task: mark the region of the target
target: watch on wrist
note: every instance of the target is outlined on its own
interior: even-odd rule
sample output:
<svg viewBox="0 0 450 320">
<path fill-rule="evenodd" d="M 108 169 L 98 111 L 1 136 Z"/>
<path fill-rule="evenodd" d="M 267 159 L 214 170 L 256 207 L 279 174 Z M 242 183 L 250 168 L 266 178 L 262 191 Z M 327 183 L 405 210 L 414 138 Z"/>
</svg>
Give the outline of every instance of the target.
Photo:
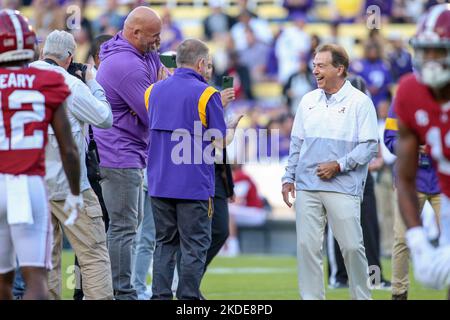
<svg viewBox="0 0 450 320">
<path fill-rule="evenodd" d="M 338 173 L 342 170 L 340 170 L 340 166 L 339 162 L 336 161 L 337 168 L 336 173 Z"/>
</svg>

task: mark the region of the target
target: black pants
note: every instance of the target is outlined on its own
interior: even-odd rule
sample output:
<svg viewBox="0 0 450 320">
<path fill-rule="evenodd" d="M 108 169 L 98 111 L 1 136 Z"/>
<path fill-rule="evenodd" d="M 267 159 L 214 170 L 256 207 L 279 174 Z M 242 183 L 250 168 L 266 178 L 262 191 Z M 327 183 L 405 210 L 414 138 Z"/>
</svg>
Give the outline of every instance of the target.
<svg viewBox="0 0 450 320">
<path fill-rule="evenodd" d="M 213 203 L 214 205 L 214 211 L 211 222 L 211 244 L 207 252 L 206 262 L 204 270 L 204 273 L 206 273 L 207 268 L 225 243 L 229 235 L 229 221 L 228 198 L 224 181 L 219 170 L 215 170 L 215 195 Z M 177 269 L 180 265 L 180 253 L 177 256 Z"/>
<path fill-rule="evenodd" d="M 156 230 L 156 246 L 153 260 L 152 299 L 165 300 L 173 298 L 171 289 L 177 253 L 181 253 L 178 272 L 179 280 L 176 296 L 180 300 L 197 300 L 201 298 L 199 290 L 205 267 L 207 253 L 211 243 L 211 219 L 208 213 L 212 211 L 209 201 L 176 199 L 151 197 Z"/>
<path fill-rule="evenodd" d="M 103 218 L 105 226 L 105 232 L 107 232 L 109 224 L 109 219 L 107 210 L 103 199 L 102 190 L 100 184 L 97 180 L 89 180 L 91 186 L 98 198 L 102 210 Z M 84 296 L 84 294 L 82 288 L 82 278 L 80 273 L 79 277 L 80 281 L 79 285 L 81 286 L 79 288 L 75 288 L 73 296 L 74 300 L 82 300 Z M 80 270 L 80 267 L 76 255 L 74 264 L 78 267 L 76 270 Z"/>
<path fill-rule="evenodd" d="M 211 244 L 207 252 L 206 262 L 204 272 L 205 273 L 209 265 L 218 253 L 228 238 L 229 234 L 229 220 L 228 199 L 224 181 L 219 170 L 215 170 L 215 195 L 213 203 L 214 205 L 214 212 L 212 217 L 211 230 Z M 180 256 L 178 253 L 177 258 L 177 266 L 179 269 L 180 260 Z"/>
<path fill-rule="evenodd" d="M 224 182 L 218 171 L 216 171 L 215 182 L 214 212 L 212 217 L 211 236 L 211 245 L 207 253 L 206 263 L 205 268 L 205 273 L 207 267 L 218 253 L 226 241 L 229 235 L 229 221 L 228 200 L 225 188 Z"/>
<path fill-rule="evenodd" d="M 371 174 L 369 172 L 364 191 L 363 201 L 361 204 L 361 224 L 363 235 L 365 251 L 369 266 L 378 266 L 381 273 L 381 281 L 383 281 L 382 270 L 380 260 L 380 236 L 375 195 L 374 190 L 374 181 Z M 330 249 L 330 241 L 328 241 L 328 262 L 329 282 L 335 281 L 344 284 L 348 284 L 348 277 L 343 258 L 337 241 L 333 238 L 334 247 Z"/>
</svg>

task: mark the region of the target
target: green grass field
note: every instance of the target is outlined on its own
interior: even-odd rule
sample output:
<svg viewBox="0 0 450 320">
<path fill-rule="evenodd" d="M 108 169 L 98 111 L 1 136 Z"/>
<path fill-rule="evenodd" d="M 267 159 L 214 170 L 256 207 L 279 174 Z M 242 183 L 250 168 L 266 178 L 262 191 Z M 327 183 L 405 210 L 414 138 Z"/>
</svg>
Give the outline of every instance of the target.
<svg viewBox="0 0 450 320">
<path fill-rule="evenodd" d="M 285 256 L 257 256 L 246 255 L 235 258 L 227 258 L 217 257 L 210 267 L 202 283 L 202 292 L 207 298 L 212 300 L 221 299 L 225 300 L 230 299 L 244 300 L 248 299 L 265 300 L 293 300 L 298 299 L 296 261 L 295 257 Z M 414 281 L 411 273 L 411 283 L 409 299 L 438 300 L 446 299 L 446 291 L 438 291 L 425 288 Z M 73 291 L 68 288 L 67 284 L 73 283 L 73 252 L 65 251 L 63 255 L 63 299 L 72 299 Z M 349 299 L 349 289 L 326 289 L 326 299 L 335 300 L 344 300 Z M 390 299 L 391 295 L 390 291 L 380 290 L 373 290 L 373 298 L 377 300 Z M 383 273 L 387 279 L 391 278 L 390 260 L 384 259 L 383 264 Z"/>
</svg>

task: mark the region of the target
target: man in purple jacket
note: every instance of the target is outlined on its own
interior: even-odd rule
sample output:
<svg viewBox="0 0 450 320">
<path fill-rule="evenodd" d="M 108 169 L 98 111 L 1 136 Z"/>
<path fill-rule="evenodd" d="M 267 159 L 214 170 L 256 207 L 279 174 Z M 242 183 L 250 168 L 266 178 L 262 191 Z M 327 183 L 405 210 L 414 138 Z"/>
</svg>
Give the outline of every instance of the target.
<svg viewBox="0 0 450 320">
<path fill-rule="evenodd" d="M 408 277 L 409 271 L 409 250 L 407 246 L 405 235 L 405 226 L 399 211 L 398 205 L 396 205 L 394 220 L 394 241 L 392 255 L 392 300 L 407 300 L 409 281 Z M 416 187 L 418 192 L 419 204 L 419 211 L 422 211 L 425 201 L 429 201 L 437 215 L 439 215 L 440 209 L 440 190 L 438 184 L 438 178 L 435 171 L 431 164 L 431 157 L 425 153 L 425 146 L 421 146 L 419 157 L 419 164 L 416 181 Z M 391 106 L 386 121 L 384 135 L 384 141 L 387 148 L 394 154 L 398 137 L 397 115 L 395 114 L 393 106 Z"/>
<path fill-rule="evenodd" d="M 108 245 L 111 262 L 114 293 L 116 299 L 137 299 L 136 293 L 131 284 L 132 247 L 143 210 L 143 170 L 146 166 L 149 137 L 149 122 L 143 94 L 149 86 L 165 76 L 157 52 L 160 42 L 161 20 L 156 12 L 146 7 L 137 7 L 128 16 L 124 25 L 124 29 L 102 45 L 100 53 L 101 62 L 96 79 L 104 88 L 113 113 L 113 127 L 107 130 L 94 130 L 99 153 L 102 179 L 101 183 L 103 195 L 110 220 L 108 232 Z"/>
<path fill-rule="evenodd" d="M 178 47 L 176 61 L 178 67 L 170 78 L 149 87 L 146 93 L 146 101 L 149 111 L 150 141 L 148 171 L 148 191 L 151 198 L 156 230 L 156 248 L 154 254 L 152 289 L 153 294 L 152 299 L 173 299 L 171 288 L 177 252 L 181 252 L 178 267 L 179 281 L 176 295 L 178 299 L 195 300 L 200 298 L 200 283 L 203 276 L 207 254 L 211 241 L 211 220 L 213 212 L 213 198 L 215 194 L 215 178 L 213 145 L 222 148 L 229 137 L 224 137 L 227 133 L 220 93 L 205 81 L 212 67 L 211 57 L 207 46 L 201 40 L 189 39 L 182 42 Z M 239 119 L 228 124 L 235 129 Z"/>
</svg>

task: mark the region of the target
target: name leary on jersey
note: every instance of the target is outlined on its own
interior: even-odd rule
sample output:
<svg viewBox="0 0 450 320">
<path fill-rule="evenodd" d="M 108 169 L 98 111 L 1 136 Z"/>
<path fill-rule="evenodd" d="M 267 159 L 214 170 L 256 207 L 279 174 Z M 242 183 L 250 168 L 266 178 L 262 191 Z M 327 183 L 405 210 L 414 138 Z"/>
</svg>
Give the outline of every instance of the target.
<svg viewBox="0 0 450 320">
<path fill-rule="evenodd" d="M 33 88 L 33 83 L 36 77 L 35 75 L 27 74 L 17 74 L 12 72 L 8 74 L 0 74 L 0 89 L 4 89 L 13 87 L 18 88 L 29 88 L 27 89 Z"/>
</svg>

